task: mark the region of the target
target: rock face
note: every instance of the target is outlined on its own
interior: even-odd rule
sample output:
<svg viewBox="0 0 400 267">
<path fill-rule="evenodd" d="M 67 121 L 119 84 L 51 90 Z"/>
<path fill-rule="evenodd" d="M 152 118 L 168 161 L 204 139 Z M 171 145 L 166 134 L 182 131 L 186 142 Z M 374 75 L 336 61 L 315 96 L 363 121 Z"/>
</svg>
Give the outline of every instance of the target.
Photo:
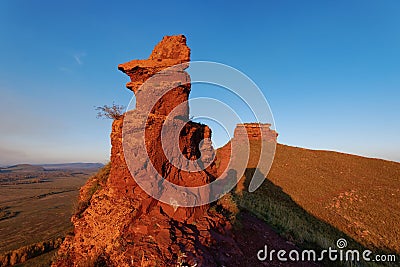
<svg viewBox="0 0 400 267">
<path fill-rule="evenodd" d="M 189 66 L 186 64 L 190 59 L 190 49 L 186 45 L 186 38 L 182 35 L 177 36 L 167 36 L 156 46 L 147 60 L 133 60 L 118 66 L 118 69 L 127 74 L 131 80 L 126 86 L 135 93 L 136 99 L 136 110 L 142 113 L 146 113 L 151 101 L 161 96 L 163 97 L 156 103 L 156 106 L 152 107 L 151 113 L 162 115 L 168 115 L 177 106 L 188 100 L 190 89 L 190 76 L 182 70 Z M 168 72 L 172 81 L 168 82 L 179 82 L 183 84 L 174 89 L 166 92 L 153 87 L 163 86 L 167 81 L 165 76 L 160 77 L 159 83 L 154 79 L 154 75 L 173 66 L 179 65 Z M 176 112 L 182 116 L 187 117 L 189 112 L 187 104 L 182 109 Z M 153 77 L 152 88 L 146 89 L 141 86 L 151 77 Z"/>
<path fill-rule="evenodd" d="M 255 168 L 260 167 L 259 162 L 267 162 L 272 161 L 274 154 L 274 150 L 270 151 L 271 148 L 275 146 L 277 140 L 278 134 L 275 130 L 270 129 L 271 124 L 265 123 L 244 123 L 242 124 L 237 124 L 234 133 L 234 137 L 224 146 L 218 149 L 218 158 L 219 166 L 217 172 L 218 176 L 222 175 L 229 167 L 229 165 L 232 159 L 232 147 L 235 143 L 240 146 L 244 143 L 248 142 L 249 148 L 249 157 L 246 168 Z M 260 147 L 262 143 L 267 147 L 269 152 L 262 154 Z M 244 186 L 240 186 L 242 191 Z"/>
<path fill-rule="evenodd" d="M 243 124 L 238 124 L 235 129 L 234 134 L 234 138 L 242 139 L 255 140 L 274 141 L 276 141 L 276 139 L 278 135 L 275 131 L 270 129 L 271 124 L 265 123 L 245 123 Z"/>
<path fill-rule="evenodd" d="M 186 102 L 190 91 L 190 78 L 185 69 L 190 58 L 190 50 L 186 45 L 186 37 L 181 36 L 167 36 L 155 47 L 148 60 L 135 60 L 119 65 L 118 68 L 129 76 L 131 80 L 126 86 L 136 94 L 136 109 L 128 112 L 121 118 L 113 122 L 111 137 L 111 170 L 105 185 L 91 196 L 87 208 L 72 218 L 75 234 L 67 236 L 60 250 L 58 259 L 52 266 L 93 266 L 98 265 L 121 266 L 239 266 L 237 259 L 241 252 L 234 240 L 229 221 L 207 205 L 191 208 L 180 207 L 173 204 L 160 202 L 146 193 L 137 183 L 132 174 L 138 179 L 154 178 L 161 197 L 172 193 L 173 187 L 164 185 L 165 180 L 181 186 L 197 186 L 207 184 L 216 178 L 217 172 L 214 161 L 214 151 L 209 140 L 211 131 L 208 126 L 188 121 L 189 110 Z M 163 124 L 170 124 L 172 130 L 166 133 L 165 138 L 170 139 L 178 138 L 178 148 L 186 159 L 196 161 L 198 165 L 208 164 L 206 169 L 194 172 L 181 170 L 183 160 L 179 159 L 176 164 L 171 164 L 162 148 Z M 84 193 L 90 191 L 91 185 L 87 184 L 81 192 L 81 201 L 85 199 Z M 146 152 L 137 144 L 143 137 Z M 146 81 L 155 76 L 154 82 L 148 86 Z M 166 70 L 162 77 L 157 77 L 157 73 Z M 145 128 L 144 137 L 140 129 L 141 125 Z M 177 68 L 167 69 L 176 64 L 181 64 Z M 200 197 L 207 197 L 208 192 L 204 192 Z M 133 157 L 127 159 L 127 153 Z M 171 88 L 166 92 L 165 87 Z"/>
</svg>

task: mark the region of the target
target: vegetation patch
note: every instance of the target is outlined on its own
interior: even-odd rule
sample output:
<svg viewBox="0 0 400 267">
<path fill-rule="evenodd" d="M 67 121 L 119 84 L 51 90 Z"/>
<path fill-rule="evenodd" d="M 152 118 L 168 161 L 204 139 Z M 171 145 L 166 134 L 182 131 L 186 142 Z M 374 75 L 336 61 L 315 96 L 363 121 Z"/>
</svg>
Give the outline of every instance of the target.
<svg viewBox="0 0 400 267">
<path fill-rule="evenodd" d="M 345 238 L 348 242 L 348 247 L 352 249 L 356 249 L 360 251 L 367 249 L 350 237 L 339 230 L 315 217 L 306 211 L 300 206 L 287 194 L 279 187 L 272 183 L 270 180 L 266 179 L 260 188 L 250 194 L 247 190 L 237 191 L 232 195 L 232 200 L 242 209 L 248 210 L 274 228 L 276 232 L 302 249 L 312 249 L 319 252 L 329 247 L 336 248 L 336 241 L 341 238 Z M 244 188 L 248 188 L 250 181 L 254 174 L 257 175 L 257 169 L 245 169 Z M 351 266 L 379 266 L 374 263 L 360 262 L 358 263 L 346 263 Z M 325 261 L 324 266 L 338 266 L 338 262 L 333 262 Z M 388 251 L 377 251 L 376 249 L 375 253 L 384 254 Z"/>
<path fill-rule="evenodd" d="M 63 240 L 62 238 L 55 238 L 57 239 L 37 243 L 27 246 L 25 246 L 15 250 L 7 252 L 0 256 L 0 267 L 14 265 L 22 263 L 30 259 L 51 251 L 58 248 L 61 244 Z"/>
<path fill-rule="evenodd" d="M 82 215 L 85 210 L 89 207 L 92 197 L 95 193 L 106 185 L 110 173 L 111 167 L 111 162 L 109 162 L 95 174 L 89 178 L 87 182 L 84 187 L 82 187 L 79 200 L 75 207 L 75 211 L 73 215 L 80 219 Z"/>
</svg>

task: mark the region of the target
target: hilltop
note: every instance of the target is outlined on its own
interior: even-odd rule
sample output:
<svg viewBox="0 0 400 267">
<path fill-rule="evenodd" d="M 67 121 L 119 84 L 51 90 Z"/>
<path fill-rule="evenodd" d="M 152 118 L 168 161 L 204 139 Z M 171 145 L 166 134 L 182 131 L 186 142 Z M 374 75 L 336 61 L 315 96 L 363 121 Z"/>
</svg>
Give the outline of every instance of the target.
<svg viewBox="0 0 400 267">
<path fill-rule="evenodd" d="M 400 191 L 400 163 L 379 159 L 369 158 L 337 152 L 318 150 L 313 150 L 278 144 L 273 165 L 267 178 L 291 197 L 294 201 L 306 210 L 318 218 L 332 225 L 352 237 L 360 243 L 369 247 L 393 251 L 400 254 Z"/>
</svg>

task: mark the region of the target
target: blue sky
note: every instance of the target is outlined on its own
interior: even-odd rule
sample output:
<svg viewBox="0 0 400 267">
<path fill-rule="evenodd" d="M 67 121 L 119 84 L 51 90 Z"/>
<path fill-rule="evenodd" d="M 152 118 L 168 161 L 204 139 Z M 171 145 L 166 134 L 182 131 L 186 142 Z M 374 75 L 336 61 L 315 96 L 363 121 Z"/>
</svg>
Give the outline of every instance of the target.
<svg viewBox="0 0 400 267">
<path fill-rule="evenodd" d="M 248 75 L 263 91 L 273 112 L 281 143 L 309 148 L 333 150 L 400 161 L 400 126 L 399 122 L 400 72 L 400 2 L 396 0 L 374 1 L 369 0 L 339 1 L 306 0 L 302 1 L 232 1 L 225 5 L 222 1 L 138 1 L 103 2 L 99 1 L 28 1 L 6 0 L 0 2 L 0 165 L 22 162 L 39 163 L 82 161 L 93 162 L 106 162 L 109 157 L 110 143 L 109 138 L 111 121 L 96 119 L 95 106 L 116 103 L 128 106 L 132 93 L 124 87 L 129 78 L 117 70 L 117 65 L 135 58 L 147 58 L 155 44 L 165 35 L 185 34 L 192 51 L 192 60 L 206 60 L 220 62 L 234 67 Z M 194 86 L 192 92 L 195 96 L 202 88 Z"/>
</svg>

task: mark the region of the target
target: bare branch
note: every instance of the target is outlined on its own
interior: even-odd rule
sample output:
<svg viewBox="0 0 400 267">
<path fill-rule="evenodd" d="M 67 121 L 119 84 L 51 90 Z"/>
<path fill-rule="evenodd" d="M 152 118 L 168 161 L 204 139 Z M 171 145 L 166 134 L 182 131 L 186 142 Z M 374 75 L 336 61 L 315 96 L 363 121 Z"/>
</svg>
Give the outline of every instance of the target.
<svg viewBox="0 0 400 267">
<path fill-rule="evenodd" d="M 125 107 L 121 105 L 117 105 L 113 102 L 112 106 L 105 105 L 97 107 L 96 108 L 95 110 L 99 111 L 98 112 L 96 117 L 99 118 L 118 119 L 121 118 L 122 114 L 124 113 Z"/>
</svg>

